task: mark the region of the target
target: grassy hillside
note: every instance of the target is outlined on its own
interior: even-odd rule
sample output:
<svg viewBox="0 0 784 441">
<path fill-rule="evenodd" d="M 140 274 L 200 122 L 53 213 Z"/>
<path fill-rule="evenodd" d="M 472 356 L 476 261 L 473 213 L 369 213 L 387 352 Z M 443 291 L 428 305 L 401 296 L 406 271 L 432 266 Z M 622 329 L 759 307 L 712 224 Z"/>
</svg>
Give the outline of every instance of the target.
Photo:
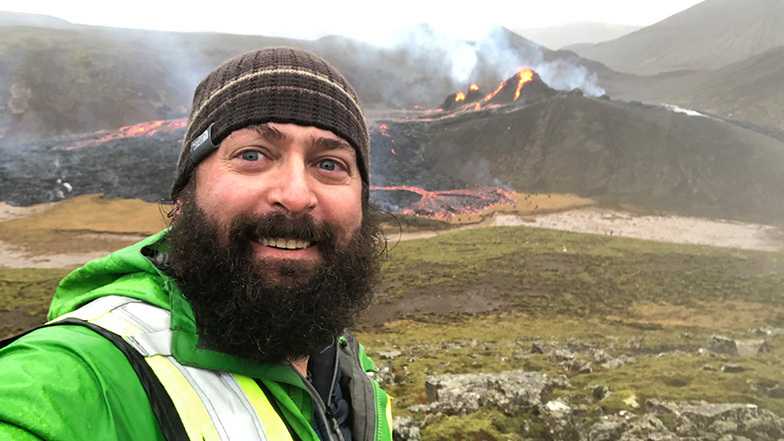
<svg viewBox="0 0 784 441">
<path fill-rule="evenodd" d="M 784 254 L 654 243 L 645 241 L 517 227 L 502 227 L 449 232 L 434 238 L 400 243 L 390 248 L 376 302 L 362 320 L 358 334 L 382 370 L 380 377 L 394 397 L 395 415 L 412 415 L 422 423 L 421 415 L 409 411 L 408 406 L 426 403 L 425 376 L 452 373 L 496 372 L 519 369 L 566 376 L 571 386 L 548 389 L 543 400 L 560 398 L 579 411 L 579 418 L 591 422 L 603 415 L 625 411 L 632 414 L 641 412 L 647 399 L 752 403 L 784 416 L 781 371 L 784 361 Z M 430 415 L 422 431 L 424 440 L 480 439 L 485 440 L 521 439 L 521 433 L 533 439 L 546 439 L 548 429 L 535 411 L 509 414 L 492 407 L 462 416 Z M 44 320 L 48 300 L 64 270 L 0 270 L 0 336 L 10 334 Z M 766 338 L 769 352 L 742 356 L 705 352 L 711 337 L 717 334 L 735 338 Z M 578 363 L 593 363 L 592 369 L 579 371 L 558 356 L 556 350 L 572 353 Z M 595 360 L 600 356 L 624 361 L 611 368 Z M 609 389 L 607 397 L 595 397 L 597 385 Z M 728 364 L 740 372 L 722 372 Z M 535 342 L 544 352 L 531 351 Z"/>
<path fill-rule="evenodd" d="M 784 328 L 784 254 L 738 252 L 707 247 L 684 246 L 513 227 L 454 232 L 432 239 L 402 243 L 390 251 L 379 300 L 368 315 L 374 324 L 359 334 L 382 368 L 383 377 L 394 398 L 397 415 L 410 415 L 423 424 L 422 435 L 424 440 L 480 439 L 485 440 L 536 439 L 573 439 L 554 437 L 537 410 L 510 414 L 492 406 L 464 416 L 423 416 L 408 410 L 409 406 L 427 403 L 424 382 L 428 375 L 497 372 L 521 369 L 567 376 L 571 386 L 548 391 L 542 400 L 562 399 L 576 410 L 575 421 L 596 421 L 602 416 L 624 411 L 631 415 L 640 414 L 648 399 L 752 403 L 784 416 L 784 402 L 778 392 L 783 385 L 780 374 L 784 361 L 784 336 L 768 337 L 772 351 L 752 356 L 717 355 L 703 350 L 714 334 L 738 338 L 761 338 L 755 329 Z M 557 348 L 575 353 L 578 363 L 594 363 L 589 372 L 576 372 L 573 365 L 553 354 Z M 607 367 L 596 361 L 601 352 L 630 361 L 619 367 Z M 610 395 L 601 399 L 593 395 L 598 385 L 608 388 Z M 727 364 L 739 365 L 740 373 L 722 373 Z M 542 353 L 532 350 L 534 343 L 549 348 Z"/>
</svg>

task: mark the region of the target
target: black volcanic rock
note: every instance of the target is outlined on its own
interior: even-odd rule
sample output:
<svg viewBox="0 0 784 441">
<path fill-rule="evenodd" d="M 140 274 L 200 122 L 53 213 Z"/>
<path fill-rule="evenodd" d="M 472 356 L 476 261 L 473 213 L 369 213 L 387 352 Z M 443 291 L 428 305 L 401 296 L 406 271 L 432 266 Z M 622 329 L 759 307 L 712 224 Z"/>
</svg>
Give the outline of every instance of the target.
<svg viewBox="0 0 784 441">
<path fill-rule="evenodd" d="M 372 172 L 376 185 L 413 185 L 432 190 L 502 186 L 528 192 L 569 192 L 611 203 L 628 203 L 637 206 L 689 215 L 747 220 L 765 223 L 780 224 L 784 218 L 784 200 L 779 195 L 784 183 L 784 142 L 766 134 L 715 118 L 687 115 L 661 107 L 588 98 L 575 93 L 560 93 L 528 105 L 502 106 L 426 119 L 385 122 L 389 137 L 373 132 Z"/>
<path fill-rule="evenodd" d="M 0 163 L 0 199 L 13 205 L 29 205 L 60 200 L 78 195 L 102 193 L 109 197 L 137 198 L 152 202 L 157 202 L 167 198 L 172 183 L 184 129 L 147 136 L 118 139 L 95 146 L 66 151 L 63 146 L 71 145 L 80 138 L 68 137 L 52 138 L 38 144 L 17 146 L 0 146 L 0 153 L 4 158 Z"/>
<path fill-rule="evenodd" d="M 564 92 L 526 104 L 517 102 L 455 113 L 424 113 L 406 120 L 384 120 L 372 126 L 371 178 L 374 186 L 416 186 L 431 192 L 498 187 L 528 192 L 573 193 L 610 203 L 622 203 L 683 214 L 780 224 L 784 218 L 784 200 L 779 196 L 784 183 L 784 140 L 716 118 L 688 115 L 656 106 L 584 97 L 577 93 Z M 83 194 L 97 193 L 156 201 L 167 197 L 182 136 L 182 128 L 151 135 L 112 140 L 96 146 L 69 150 L 63 148 L 93 137 L 52 138 L 43 143 L 2 148 L 0 166 L 0 200 L 17 205 L 28 205 Z M 374 190 L 374 200 L 390 209 L 414 208 L 423 198 L 406 190 Z M 424 210 L 445 211 L 480 200 L 459 193 L 445 193 Z"/>
</svg>

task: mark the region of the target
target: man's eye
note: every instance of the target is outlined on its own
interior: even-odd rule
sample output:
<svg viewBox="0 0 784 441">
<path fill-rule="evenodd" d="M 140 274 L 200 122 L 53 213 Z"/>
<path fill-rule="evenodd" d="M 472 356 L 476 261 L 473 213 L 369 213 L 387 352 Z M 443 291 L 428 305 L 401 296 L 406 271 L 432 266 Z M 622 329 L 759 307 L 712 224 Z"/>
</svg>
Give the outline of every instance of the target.
<svg viewBox="0 0 784 441">
<path fill-rule="evenodd" d="M 243 160 L 250 161 L 257 161 L 261 160 L 263 156 L 262 156 L 261 152 L 253 150 L 248 150 L 250 151 L 245 151 L 240 154 L 240 156 Z"/>
<path fill-rule="evenodd" d="M 318 165 L 320 169 L 328 171 L 335 171 L 341 168 L 341 164 L 337 161 L 332 159 L 324 159 L 320 161 L 319 161 Z"/>
</svg>

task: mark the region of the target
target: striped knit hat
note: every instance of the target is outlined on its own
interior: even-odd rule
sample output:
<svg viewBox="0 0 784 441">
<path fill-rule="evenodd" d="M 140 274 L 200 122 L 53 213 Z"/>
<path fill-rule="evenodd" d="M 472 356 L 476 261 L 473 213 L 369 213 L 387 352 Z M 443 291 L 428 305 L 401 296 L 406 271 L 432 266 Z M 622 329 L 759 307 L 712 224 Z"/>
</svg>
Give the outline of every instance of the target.
<svg viewBox="0 0 784 441">
<path fill-rule="evenodd" d="M 196 89 L 186 134 L 178 161 L 176 178 L 170 195 L 174 201 L 188 181 L 196 165 L 219 147 L 221 141 L 233 131 L 256 124 L 267 122 L 292 123 L 329 130 L 349 142 L 355 149 L 362 179 L 366 188 L 369 182 L 369 138 L 364 116 L 356 93 L 341 74 L 324 60 L 316 55 L 302 50 L 290 48 L 268 48 L 242 54 L 225 62 L 207 76 Z"/>
</svg>

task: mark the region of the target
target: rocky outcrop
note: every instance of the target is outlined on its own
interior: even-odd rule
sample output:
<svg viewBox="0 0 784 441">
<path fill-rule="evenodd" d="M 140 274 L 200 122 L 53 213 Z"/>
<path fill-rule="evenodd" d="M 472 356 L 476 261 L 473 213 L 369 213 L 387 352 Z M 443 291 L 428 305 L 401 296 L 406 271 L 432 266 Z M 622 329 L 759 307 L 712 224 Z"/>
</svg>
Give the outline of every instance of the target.
<svg viewBox="0 0 784 441">
<path fill-rule="evenodd" d="M 570 384 L 565 377 L 551 377 L 543 373 L 518 370 L 498 373 L 464 374 L 433 376 L 427 377 L 425 387 L 428 401 L 427 405 L 412 406 L 411 411 L 427 413 L 465 414 L 477 411 L 482 408 L 493 407 L 510 414 L 535 407 L 542 404 L 542 395 L 555 387 L 566 387 Z"/>
<path fill-rule="evenodd" d="M 715 335 L 710 338 L 708 345 L 708 350 L 715 353 L 736 356 L 741 356 L 745 357 L 752 356 L 762 353 L 770 352 L 771 347 L 766 339 L 733 339 L 719 335 Z"/>
</svg>

